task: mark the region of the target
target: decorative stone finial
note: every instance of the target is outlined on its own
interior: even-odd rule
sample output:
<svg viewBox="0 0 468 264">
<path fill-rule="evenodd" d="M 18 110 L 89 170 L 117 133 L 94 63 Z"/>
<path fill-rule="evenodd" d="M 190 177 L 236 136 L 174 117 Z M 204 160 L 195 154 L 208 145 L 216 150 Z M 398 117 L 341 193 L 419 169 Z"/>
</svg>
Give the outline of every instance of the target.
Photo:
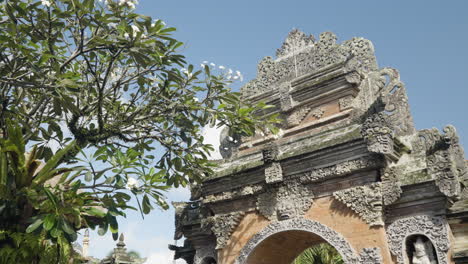
<svg viewBox="0 0 468 264">
<path fill-rule="evenodd" d="M 117 247 L 120 248 L 124 248 L 126 244 L 124 242 L 124 235 L 122 232 L 119 238 L 119 242 L 117 243 Z"/>
<path fill-rule="evenodd" d="M 286 57 L 295 53 L 309 46 L 313 46 L 314 44 L 314 36 L 312 35 L 307 36 L 306 34 L 302 32 L 297 29 L 293 29 L 288 35 L 284 42 L 283 43 L 281 48 L 276 50 L 276 54 L 277 58 Z"/>
<path fill-rule="evenodd" d="M 247 98 L 271 92 L 279 92 L 281 85 L 296 78 L 312 73 L 320 71 L 331 65 L 342 63 L 347 72 L 359 71 L 362 72 L 367 72 L 378 69 L 374 53 L 374 49 L 372 43 L 368 40 L 361 38 L 355 38 L 341 43 L 336 43 L 337 38 L 335 34 L 328 32 L 321 33 L 319 41 L 315 41 L 312 35 L 307 36 L 306 34 L 294 28 L 288 35 L 281 48 L 276 51 L 277 59 L 275 60 L 271 57 L 266 57 L 261 60 L 257 67 L 257 74 L 256 79 L 252 80 L 240 89 L 243 97 Z"/>
</svg>

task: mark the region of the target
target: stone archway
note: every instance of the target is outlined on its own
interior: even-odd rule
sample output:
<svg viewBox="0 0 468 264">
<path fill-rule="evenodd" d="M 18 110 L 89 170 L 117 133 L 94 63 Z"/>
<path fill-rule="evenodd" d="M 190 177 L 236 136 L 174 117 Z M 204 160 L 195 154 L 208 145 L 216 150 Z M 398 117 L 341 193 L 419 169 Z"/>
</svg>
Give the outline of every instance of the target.
<svg viewBox="0 0 468 264">
<path fill-rule="evenodd" d="M 295 244 L 294 247 L 297 252 L 289 252 L 289 256 L 283 259 L 284 262 L 291 261 L 306 248 L 316 243 L 326 242 L 335 248 L 342 257 L 345 263 L 361 263 L 362 260 L 367 260 L 374 261 L 368 263 L 381 263 L 380 251 L 376 248 L 368 249 L 364 249 L 359 256 L 342 235 L 328 227 L 316 221 L 310 220 L 303 218 L 296 218 L 288 220 L 273 222 L 257 234 L 244 246 L 234 264 L 244 264 L 253 263 L 263 254 L 269 254 L 266 252 L 271 252 L 272 248 L 276 241 L 287 239 L 298 241 L 309 241 L 309 243 Z M 284 245 L 289 245 L 287 241 Z M 278 263 L 279 259 L 274 262 Z"/>
</svg>

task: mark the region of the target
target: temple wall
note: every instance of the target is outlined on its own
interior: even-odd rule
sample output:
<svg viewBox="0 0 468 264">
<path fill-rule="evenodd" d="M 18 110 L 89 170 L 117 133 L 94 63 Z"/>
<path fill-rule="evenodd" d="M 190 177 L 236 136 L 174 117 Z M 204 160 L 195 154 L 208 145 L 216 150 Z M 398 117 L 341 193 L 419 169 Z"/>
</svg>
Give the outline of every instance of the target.
<svg viewBox="0 0 468 264">
<path fill-rule="evenodd" d="M 350 243 L 354 250 L 358 253 L 364 248 L 376 247 L 380 248 L 384 263 L 394 263 L 391 257 L 386 240 L 386 234 L 383 227 L 371 227 L 360 218 L 359 216 L 344 205 L 330 196 L 316 199 L 311 207 L 306 213 L 304 217 L 308 219 L 317 221 L 325 225 L 339 233 Z M 218 252 L 218 257 L 219 263 L 230 264 L 234 262 L 242 249 L 252 237 L 270 224 L 270 221 L 255 211 L 246 214 L 234 231 L 229 241 L 226 246 Z M 276 251 L 279 259 L 283 254 L 288 255 L 284 250 L 275 250 L 271 245 L 271 250 L 265 251 L 265 254 L 270 254 L 274 256 Z M 266 260 L 272 256 L 264 256 Z"/>
</svg>

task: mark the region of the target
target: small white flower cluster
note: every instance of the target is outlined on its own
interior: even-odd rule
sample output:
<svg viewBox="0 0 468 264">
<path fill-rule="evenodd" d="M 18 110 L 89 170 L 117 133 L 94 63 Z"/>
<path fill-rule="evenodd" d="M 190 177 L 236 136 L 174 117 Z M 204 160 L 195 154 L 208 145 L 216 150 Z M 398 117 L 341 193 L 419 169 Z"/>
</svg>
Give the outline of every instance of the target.
<svg viewBox="0 0 468 264">
<path fill-rule="evenodd" d="M 126 6 L 132 9 L 135 9 L 137 4 L 138 4 L 138 0 L 119 0 L 118 6 Z M 110 9 L 110 4 L 114 1 L 112 0 L 98 0 L 101 2 L 105 2 Z M 42 0 L 40 1 L 45 1 L 43 0 Z"/>
<path fill-rule="evenodd" d="M 50 7 L 51 6 L 51 2 L 48 0 L 41 0 L 41 4 L 45 6 Z"/>
<path fill-rule="evenodd" d="M 183 68 L 181 68 L 181 72 L 182 72 L 188 76 L 188 78 L 191 78 L 192 77 L 192 73 L 190 73 L 187 69 Z"/>
<path fill-rule="evenodd" d="M 130 190 L 135 189 L 139 187 L 138 182 L 138 180 L 134 178 L 129 177 L 127 181 L 127 183 L 125 187 L 126 189 Z"/>
<path fill-rule="evenodd" d="M 125 5 L 132 9 L 135 9 L 136 5 L 137 3 L 138 5 L 138 0 L 119 0 L 119 6 L 121 6 Z"/>
<path fill-rule="evenodd" d="M 154 19 L 154 20 L 151 25 L 151 27 L 154 27 L 158 21 L 161 21 L 161 24 L 164 26 L 166 26 L 165 22 L 159 19 Z"/>
<path fill-rule="evenodd" d="M 220 69 L 224 74 L 226 79 L 229 80 L 239 80 L 242 82 L 243 80 L 243 76 L 239 70 L 238 72 L 238 70 L 234 72 L 232 69 L 227 69 L 226 71 L 226 67 L 222 65 L 218 66 L 219 71 Z M 216 68 L 216 64 L 211 62 L 210 64 L 208 61 L 204 61 L 199 65 L 203 68 L 207 65 L 208 65 L 213 68 Z"/>
</svg>

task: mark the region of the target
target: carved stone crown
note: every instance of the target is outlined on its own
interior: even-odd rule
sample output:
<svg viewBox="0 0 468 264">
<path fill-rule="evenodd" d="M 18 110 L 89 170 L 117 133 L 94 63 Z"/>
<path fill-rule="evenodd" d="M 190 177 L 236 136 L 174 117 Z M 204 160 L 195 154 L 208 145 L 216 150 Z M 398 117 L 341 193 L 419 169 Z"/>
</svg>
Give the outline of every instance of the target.
<svg viewBox="0 0 468 264">
<path fill-rule="evenodd" d="M 347 67 L 351 70 L 370 71 L 378 68 L 374 54 L 374 49 L 372 43 L 368 40 L 361 38 L 354 38 L 339 44 L 336 43 L 337 38 L 333 33 L 329 32 L 321 33 L 317 42 L 312 35 L 307 36 L 306 34 L 294 28 L 288 35 L 281 48 L 276 51 L 277 59 L 275 60 L 271 57 L 266 57 L 261 60 L 257 67 L 257 77 L 241 88 L 241 93 L 244 98 L 250 98 L 262 94 L 274 91 L 279 89 L 280 84 L 306 74 L 313 73 L 333 64 L 346 62 Z"/>
</svg>

